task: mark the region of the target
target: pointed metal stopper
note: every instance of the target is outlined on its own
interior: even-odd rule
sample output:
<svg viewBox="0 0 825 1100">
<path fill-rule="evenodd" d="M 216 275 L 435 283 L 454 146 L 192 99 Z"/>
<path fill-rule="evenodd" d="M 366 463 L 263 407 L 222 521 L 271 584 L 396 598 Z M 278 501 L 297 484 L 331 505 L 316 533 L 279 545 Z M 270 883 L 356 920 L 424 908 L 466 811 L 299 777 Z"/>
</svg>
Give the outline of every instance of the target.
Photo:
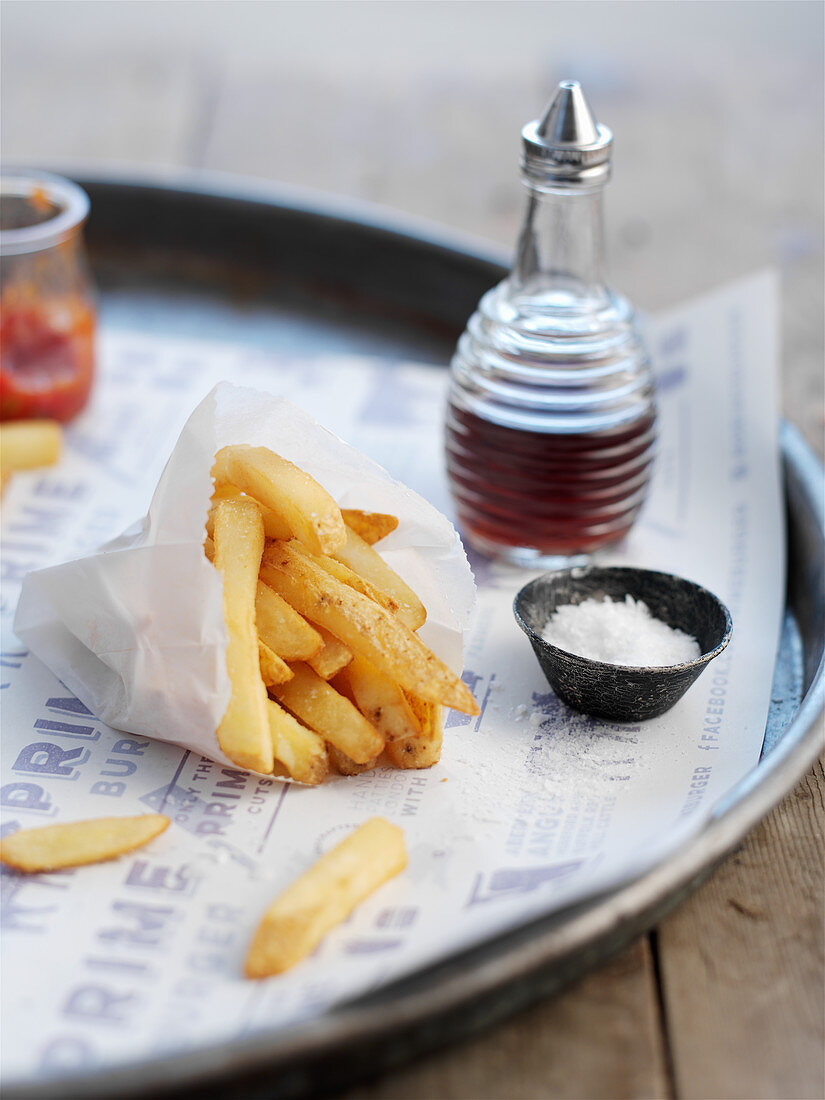
<svg viewBox="0 0 825 1100">
<path fill-rule="evenodd" d="M 560 83 L 556 94 L 538 124 L 537 133 L 550 145 L 566 144 L 571 145 L 593 145 L 599 140 L 597 125 L 578 81 L 568 80 Z"/>
<path fill-rule="evenodd" d="M 579 189 L 602 184 L 609 178 L 612 135 L 608 128 L 596 122 L 579 83 L 573 79 L 560 82 L 553 99 L 541 119 L 528 123 L 522 131 L 523 145 L 523 170 L 529 182 L 556 187 L 566 187 Z"/>
</svg>

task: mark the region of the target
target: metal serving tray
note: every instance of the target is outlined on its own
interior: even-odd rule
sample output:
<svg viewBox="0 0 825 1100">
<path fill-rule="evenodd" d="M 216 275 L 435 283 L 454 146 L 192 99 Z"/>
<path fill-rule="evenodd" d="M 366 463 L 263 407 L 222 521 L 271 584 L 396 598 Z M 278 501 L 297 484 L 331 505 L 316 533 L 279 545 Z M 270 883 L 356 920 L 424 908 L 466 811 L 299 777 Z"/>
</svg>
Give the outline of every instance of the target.
<svg viewBox="0 0 825 1100">
<path fill-rule="evenodd" d="M 823 470 L 794 428 L 783 424 L 781 441 L 787 502 L 788 576 L 785 625 L 776 665 L 772 704 L 761 762 L 718 806 L 704 830 L 672 859 L 624 887 L 525 926 L 301 1026 L 87 1076 L 14 1090 L 14 1097 L 180 1096 L 197 1097 L 239 1096 L 293 1098 L 322 1093 L 384 1071 L 421 1052 L 454 1042 L 553 992 L 648 929 L 692 891 L 794 785 L 814 762 L 823 740 L 817 719 L 825 701 L 825 547 Z M 329 197 L 266 187 L 233 177 L 180 177 L 160 183 L 97 176 L 78 179 L 93 202 L 87 237 L 105 325 L 177 335 L 191 334 L 291 352 L 355 351 L 446 365 L 465 322 L 482 293 L 505 274 L 505 255 L 436 227 Z"/>
</svg>

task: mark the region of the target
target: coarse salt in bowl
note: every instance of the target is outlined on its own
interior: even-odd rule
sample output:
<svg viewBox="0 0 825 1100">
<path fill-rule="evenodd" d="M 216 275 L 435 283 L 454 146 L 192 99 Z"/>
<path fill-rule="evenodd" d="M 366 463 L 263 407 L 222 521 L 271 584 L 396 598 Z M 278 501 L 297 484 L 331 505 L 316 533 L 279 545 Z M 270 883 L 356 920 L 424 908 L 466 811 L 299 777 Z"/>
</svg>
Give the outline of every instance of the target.
<svg viewBox="0 0 825 1100">
<path fill-rule="evenodd" d="M 730 612 L 716 596 L 701 586 L 671 574 L 633 568 L 601 568 L 587 566 L 544 574 L 525 585 L 514 600 L 515 620 L 529 638 L 545 676 L 556 694 L 569 706 L 595 716 L 618 721 L 638 721 L 664 714 L 680 699 L 712 659 L 728 645 L 732 629 Z M 638 604 L 644 603 L 653 621 L 645 626 L 642 642 L 676 645 L 665 662 L 642 651 L 645 663 L 631 663 L 640 658 L 631 645 L 622 653 L 623 632 L 629 623 L 641 623 L 648 617 Z M 614 601 L 628 610 L 626 614 L 615 608 L 609 614 L 567 616 L 563 632 L 554 632 L 554 614 L 561 608 L 595 601 Z M 560 647 L 559 641 L 598 656 L 589 656 Z M 687 639 L 695 639 L 700 653 L 686 647 Z M 547 640 L 545 630 L 557 644 Z M 673 655 L 687 659 L 671 661 Z"/>
</svg>

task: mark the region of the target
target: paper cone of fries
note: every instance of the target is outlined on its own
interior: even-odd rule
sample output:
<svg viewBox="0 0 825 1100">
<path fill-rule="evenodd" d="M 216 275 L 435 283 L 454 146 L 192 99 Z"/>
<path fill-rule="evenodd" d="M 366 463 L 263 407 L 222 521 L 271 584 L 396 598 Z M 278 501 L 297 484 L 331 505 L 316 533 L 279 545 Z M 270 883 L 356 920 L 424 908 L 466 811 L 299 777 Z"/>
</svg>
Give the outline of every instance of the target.
<svg viewBox="0 0 825 1100">
<path fill-rule="evenodd" d="M 283 398 L 222 383 L 192 413 L 161 476 L 146 518 L 91 556 L 30 574 L 25 580 L 15 622 L 16 635 L 70 688 L 98 719 L 119 730 L 177 744 L 215 760 L 310 782 L 320 782 L 329 762 L 344 774 L 371 765 L 384 749 L 398 766 L 425 766 L 437 758 L 426 747 L 442 703 L 470 709 L 475 705 L 460 680 L 463 634 L 476 590 L 460 540 L 450 523 L 435 508 Z M 275 756 L 235 751 L 233 737 L 260 723 L 264 706 Z M 246 696 L 245 678 L 252 677 L 253 643 L 255 687 Z M 288 616 L 292 630 L 288 644 L 282 631 Z"/>
</svg>

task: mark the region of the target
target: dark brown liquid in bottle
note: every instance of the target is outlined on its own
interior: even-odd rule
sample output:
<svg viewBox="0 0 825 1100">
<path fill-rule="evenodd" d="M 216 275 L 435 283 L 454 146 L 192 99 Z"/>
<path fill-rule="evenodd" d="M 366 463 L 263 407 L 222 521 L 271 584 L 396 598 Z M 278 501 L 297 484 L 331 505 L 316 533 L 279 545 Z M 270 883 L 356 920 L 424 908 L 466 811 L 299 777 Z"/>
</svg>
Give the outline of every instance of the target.
<svg viewBox="0 0 825 1100">
<path fill-rule="evenodd" d="M 539 554 L 565 556 L 590 552 L 620 540 L 629 530 L 644 499 L 654 451 L 654 414 L 650 412 L 625 425 L 594 433 L 555 434 L 522 430 L 491 423 L 450 402 L 446 426 L 447 472 L 461 525 L 480 550 L 498 545 L 535 549 Z"/>
</svg>

